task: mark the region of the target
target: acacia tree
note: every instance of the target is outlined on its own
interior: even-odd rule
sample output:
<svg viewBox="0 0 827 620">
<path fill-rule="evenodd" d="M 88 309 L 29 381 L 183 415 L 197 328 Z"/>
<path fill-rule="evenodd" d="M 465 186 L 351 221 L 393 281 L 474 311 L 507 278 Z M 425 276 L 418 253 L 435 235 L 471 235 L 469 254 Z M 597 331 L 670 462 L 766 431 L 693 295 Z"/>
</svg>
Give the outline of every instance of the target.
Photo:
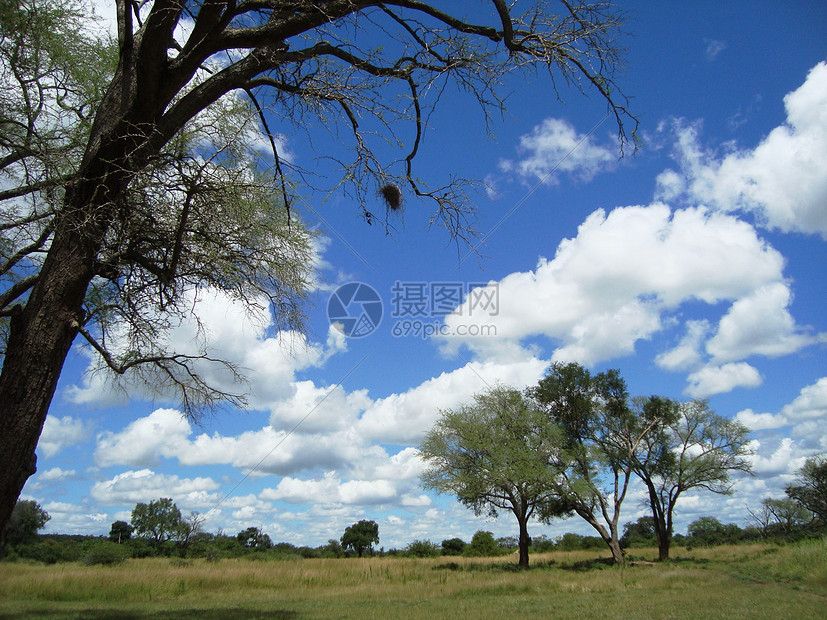
<svg viewBox="0 0 827 620">
<path fill-rule="evenodd" d="M 528 392 L 542 405 L 551 422 L 560 429 L 563 449 L 556 465 L 560 473 L 554 484 L 558 494 L 566 501 L 572 510 L 594 528 L 609 548 L 615 563 L 623 563 L 623 551 L 620 544 L 619 527 L 620 510 L 633 474 L 631 456 L 644 436 L 654 427 L 654 421 L 642 419 L 629 405 L 626 384 L 616 369 L 592 375 L 587 369 L 576 363 L 554 363 L 544 378 Z"/>
<path fill-rule="evenodd" d="M 817 455 L 806 460 L 804 465 L 798 472 L 795 481 L 784 489 L 787 495 L 813 514 L 821 523 L 822 527 L 827 526 L 827 455 Z"/>
<path fill-rule="evenodd" d="M 519 391 L 504 387 L 495 387 L 475 396 L 472 404 L 463 405 L 456 409 L 444 411 L 419 448 L 421 457 L 428 467 L 421 476 L 423 487 L 442 493 L 454 493 L 460 502 L 470 508 L 478 515 L 485 513 L 495 517 L 501 509 L 512 512 L 517 520 L 519 529 L 519 566 L 529 567 L 529 547 L 528 520 L 541 508 L 547 517 L 565 512 L 561 506 L 554 482 L 559 473 L 551 464 L 558 461 L 559 433 L 539 407 Z"/>
<path fill-rule="evenodd" d="M 621 20 L 603 5 L 534 2 L 522 16 L 503 0 L 493 0 L 468 20 L 421 0 L 153 0 L 116 0 L 118 34 L 112 44 L 86 35 L 89 12 L 80 0 L 25 0 L 0 7 L 0 145 L 2 261 L 0 308 L 5 338 L 0 386 L 0 531 L 28 477 L 35 472 L 35 448 L 68 351 L 79 334 L 100 357 L 102 367 L 121 375 L 138 375 L 167 395 L 175 392 L 188 414 L 221 401 L 243 402 L 243 393 L 207 383 L 203 362 L 215 362 L 203 346 L 192 351 L 172 350 L 158 334 L 192 312 L 192 295 L 212 286 L 252 305 L 272 309 L 279 325 L 299 328 L 310 260 L 307 240 L 298 221 L 290 218 L 292 176 L 271 129 L 307 128 L 314 118 L 349 129 L 353 158 L 339 160 L 343 179 L 355 194 L 369 223 L 377 219 L 369 197 L 381 187 L 390 210 L 400 208 L 403 191 L 433 201 L 432 219 L 460 240 L 469 238 L 471 210 L 463 180 L 450 179 L 434 188 L 417 180 L 413 168 L 429 107 L 450 82 L 470 92 L 488 113 L 505 107 L 499 88 L 509 71 L 542 69 L 605 98 L 624 142 L 627 112 L 612 79 L 618 58 L 614 40 Z M 376 135 L 404 145 L 394 165 L 383 165 L 370 137 Z M 255 130 L 270 144 L 269 163 L 249 143 Z"/>
<path fill-rule="evenodd" d="M 654 396 L 634 401 L 643 418 L 657 421 L 656 427 L 642 438 L 633 456 L 634 470 L 646 486 L 658 544 L 660 560 L 668 560 L 673 531 L 673 514 L 678 500 L 684 492 L 695 489 L 726 495 L 732 492 L 731 474 L 735 472 L 750 473 L 748 438 L 749 429 L 741 423 L 720 416 L 710 409 L 706 400 L 695 400 L 683 403 L 660 397 Z"/>
</svg>

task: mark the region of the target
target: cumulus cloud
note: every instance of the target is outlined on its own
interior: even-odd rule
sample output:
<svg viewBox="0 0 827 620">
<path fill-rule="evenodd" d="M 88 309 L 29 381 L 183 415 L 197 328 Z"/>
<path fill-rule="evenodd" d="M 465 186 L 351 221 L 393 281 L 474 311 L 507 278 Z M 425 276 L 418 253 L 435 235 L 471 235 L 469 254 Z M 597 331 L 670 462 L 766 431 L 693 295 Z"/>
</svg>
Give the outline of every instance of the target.
<svg viewBox="0 0 827 620">
<path fill-rule="evenodd" d="M 441 339 L 448 351 L 465 344 L 484 356 L 533 335 L 544 335 L 561 345 L 553 359 L 591 364 L 632 353 L 637 340 L 646 339 L 663 328 L 663 316 L 688 301 L 699 300 L 708 304 L 737 300 L 770 283 L 782 281 L 783 256 L 760 238 L 752 226 L 731 216 L 701 208 L 672 211 L 666 204 L 657 203 L 646 206 L 631 206 L 591 213 L 579 228 L 576 238 L 562 240 L 552 261 L 542 257 L 533 271 L 512 273 L 495 284 L 499 290 L 499 314 L 478 319 L 495 327 L 497 337 L 452 336 Z M 474 317 L 468 301 L 444 320 L 451 333 Z M 665 363 L 679 363 L 667 358 Z"/>
<path fill-rule="evenodd" d="M 281 475 L 286 475 L 317 467 L 334 468 L 353 461 L 385 453 L 380 446 L 365 446 L 361 437 L 350 428 L 321 434 L 277 430 L 270 426 L 232 436 L 201 433 L 194 437 L 191 423 L 177 411 L 170 409 L 160 409 L 129 424 L 124 430 L 117 433 L 108 432 L 99 434 L 95 458 L 99 466 L 127 465 L 134 467 L 149 467 L 159 465 L 160 457 L 175 459 L 183 466 L 228 464 L 242 469 Z"/>
<path fill-rule="evenodd" d="M 787 285 L 782 282 L 776 282 L 760 287 L 750 294 L 734 302 L 725 316 L 720 320 L 717 332 L 706 344 L 706 349 L 716 363 L 747 358 L 752 355 L 761 355 L 771 357 L 777 357 L 789 354 L 814 343 L 825 340 L 826 334 L 818 336 L 808 335 L 798 328 L 788 308 L 792 301 L 792 295 Z"/>
<path fill-rule="evenodd" d="M 377 400 L 365 410 L 355 427 L 358 433 L 368 439 L 380 440 L 384 443 L 411 444 L 419 443 L 438 417 L 440 409 L 451 408 L 469 400 L 473 395 L 499 383 L 521 387 L 535 383 L 540 379 L 548 363 L 523 352 L 523 358 L 519 360 L 498 361 L 490 360 L 472 362 L 451 372 L 443 373 L 405 392 L 391 395 Z"/>
<path fill-rule="evenodd" d="M 673 371 L 688 370 L 698 365 L 702 359 L 701 346 L 710 328 L 709 322 L 705 320 L 691 320 L 686 322 L 686 333 L 676 347 L 660 354 L 656 358 L 656 364 L 663 369 Z"/>
<path fill-rule="evenodd" d="M 345 350 L 346 342 L 331 333 L 325 344 L 312 343 L 302 334 L 291 331 L 274 331 L 275 323 L 264 302 L 258 310 L 215 289 L 206 289 L 197 294 L 189 293 L 194 314 L 162 335 L 167 350 L 197 356 L 207 351 L 212 358 L 225 360 L 239 368 L 249 383 L 241 387 L 236 377 L 220 364 L 198 359 L 190 364 L 210 385 L 228 393 L 246 392 L 249 407 L 264 411 L 295 394 L 295 374 L 304 369 L 322 366 L 330 356 Z M 92 372 L 84 376 L 83 384 L 70 387 L 66 395 L 76 404 L 107 404 L 123 399 L 125 395 L 152 400 L 160 397 L 153 389 L 136 378 L 117 379 L 107 372 Z M 90 359 L 90 370 L 97 364 L 94 352 L 83 349 Z"/>
<path fill-rule="evenodd" d="M 804 387 L 793 401 L 782 408 L 777 414 L 769 413 L 757 413 L 750 409 L 743 410 L 737 414 L 736 419 L 754 430 L 772 430 L 791 426 L 790 435 L 797 438 L 804 439 L 816 446 L 823 444 L 827 446 L 827 393 L 827 377 L 822 377 L 813 384 Z"/>
<path fill-rule="evenodd" d="M 589 134 L 579 134 L 571 124 L 563 119 L 548 118 L 520 138 L 518 150 L 523 157 L 518 160 L 504 160 L 500 162 L 500 169 L 505 172 L 515 172 L 523 178 L 535 179 L 545 184 L 557 184 L 557 172 L 569 173 L 584 180 L 589 180 L 616 160 L 617 156 L 610 148 L 597 144 Z"/>
<path fill-rule="evenodd" d="M 786 123 L 773 129 L 755 149 L 734 150 L 720 157 L 701 148 L 698 137 L 699 124 L 677 123 L 678 140 L 676 150 L 682 173 L 687 178 L 686 191 L 688 199 L 706 203 L 724 211 L 742 211 L 754 213 L 758 222 L 770 228 L 786 232 L 800 232 L 818 234 L 827 240 L 827 167 L 823 166 L 827 158 L 827 62 L 822 62 L 811 69 L 804 84 L 784 97 L 787 119 Z M 673 175 L 662 176 L 660 192 L 674 192 L 677 186 Z"/>
<path fill-rule="evenodd" d="M 262 499 L 300 504 L 335 503 L 365 505 L 386 503 L 396 499 L 398 494 L 396 486 L 392 481 L 379 479 L 367 480 L 351 480 L 343 481 L 335 476 L 334 472 L 329 472 L 321 479 L 301 480 L 289 477 L 282 478 L 275 489 L 266 489 L 259 495 Z"/>
<path fill-rule="evenodd" d="M 756 368 L 745 362 L 723 364 L 722 366 L 706 366 L 688 376 L 689 385 L 684 392 L 694 398 L 705 398 L 717 394 L 729 392 L 740 387 L 757 387 L 763 383 L 763 379 Z"/>
<path fill-rule="evenodd" d="M 177 475 L 161 474 L 148 469 L 125 471 L 108 480 L 96 482 L 91 488 L 90 495 L 99 504 L 110 505 L 133 504 L 139 502 L 147 502 L 163 497 L 172 497 L 179 506 L 184 505 L 201 508 L 209 508 L 216 504 L 220 496 L 215 492 L 220 485 L 209 477 L 181 478 Z"/>
<path fill-rule="evenodd" d="M 58 417 L 49 415 L 45 421 L 43 430 L 38 445 L 38 450 L 43 456 L 48 458 L 54 456 L 63 448 L 82 442 L 91 436 L 91 428 L 89 423 L 70 416 Z"/>
</svg>

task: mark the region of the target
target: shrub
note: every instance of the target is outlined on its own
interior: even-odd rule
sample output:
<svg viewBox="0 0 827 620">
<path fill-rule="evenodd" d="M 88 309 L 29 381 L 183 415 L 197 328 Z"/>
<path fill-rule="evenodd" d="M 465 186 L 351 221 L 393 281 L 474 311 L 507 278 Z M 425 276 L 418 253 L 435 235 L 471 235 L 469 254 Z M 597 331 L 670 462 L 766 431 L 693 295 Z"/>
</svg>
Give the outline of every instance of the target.
<svg viewBox="0 0 827 620">
<path fill-rule="evenodd" d="M 97 565 L 111 565 L 123 563 L 127 556 L 127 551 L 120 545 L 108 540 L 99 540 L 85 546 L 84 552 L 80 559 L 81 563 L 86 566 Z"/>
<path fill-rule="evenodd" d="M 442 551 L 440 546 L 428 540 L 414 540 L 405 548 L 405 556 L 422 558 L 426 557 L 437 557 L 441 555 Z"/>
</svg>

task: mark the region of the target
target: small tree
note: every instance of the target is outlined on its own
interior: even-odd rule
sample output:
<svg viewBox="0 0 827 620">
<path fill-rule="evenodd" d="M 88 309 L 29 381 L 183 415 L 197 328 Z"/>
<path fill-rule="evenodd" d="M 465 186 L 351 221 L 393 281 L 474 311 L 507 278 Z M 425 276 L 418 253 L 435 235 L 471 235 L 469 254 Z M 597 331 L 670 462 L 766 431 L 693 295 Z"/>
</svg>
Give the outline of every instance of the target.
<svg viewBox="0 0 827 620">
<path fill-rule="evenodd" d="M 182 527 L 182 516 L 180 511 L 170 498 L 162 498 L 148 503 L 138 503 L 132 511 L 131 522 L 136 535 L 150 539 L 158 544 L 181 537 Z"/>
<path fill-rule="evenodd" d="M 820 521 L 822 526 L 827 526 L 827 455 L 819 455 L 807 459 L 804 465 L 798 472 L 796 480 L 785 488 L 786 494 L 812 513 Z"/>
<path fill-rule="evenodd" d="M 732 493 L 731 473 L 738 471 L 750 473 L 748 439 L 749 429 L 743 425 L 715 414 L 704 400 L 677 403 L 669 399 L 654 396 L 637 401 L 644 419 L 657 421 L 656 427 L 642 438 L 634 454 L 634 470 L 646 486 L 658 543 L 660 560 L 668 559 L 673 533 L 673 514 L 678 500 L 684 492 L 694 489 L 702 489 L 721 494 Z"/>
<path fill-rule="evenodd" d="M 654 520 L 652 516 L 644 516 L 633 522 L 629 522 L 625 524 L 623 534 L 620 540 L 621 544 L 625 547 L 634 546 L 655 545 L 657 541 L 655 531 Z"/>
<path fill-rule="evenodd" d="M 781 536 L 787 538 L 792 537 L 813 520 L 813 513 L 808 510 L 801 504 L 792 498 L 787 497 L 778 499 L 764 498 L 761 503 L 761 508 L 756 511 L 747 509 L 753 524 L 760 531 L 762 538 L 766 539 L 775 536 Z"/>
<path fill-rule="evenodd" d="M 428 466 L 421 478 L 424 487 L 442 493 L 454 493 L 459 501 L 479 515 L 485 513 L 493 517 L 501 510 L 511 511 L 519 522 L 519 564 L 526 569 L 529 564 L 529 548 L 528 521 L 537 509 L 544 509 L 549 516 L 562 510 L 547 508 L 557 505 L 558 496 L 554 483 L 559 472 L 552 466 L 559 458 L 559 432 L 533 401 L 515 389 L 496 387 L 475 396 L 474 402 L 454 410 L 443 411 L 439 420 L 428 433 L 420 448 L 421 456 Z"/>
<path fill-rule="evenodd" d="M 37 532 L 44 527 L 51 517 L 35 500 L 20 500 L 15 505 L 4 536 L 0 541 L 10 545 L 15 545 L 29 542 L 37 536 Z"/>
<path fill-rule="evenodd" d="M 459 538 L 445 539 L 441 542 L 442 554 L 448 556 L 453 556 L 462 555 L 467 543 L 463 540 Z"/>
<path fill-rule="evenodd" d="M 244 547 L 258 549 L 268 549 L 272 547 L 272 542 L 268 534 L 255 527 L 250 527 L 238 533 L 236 537 L 237 539 Z"/>
<path fill-rule="evenodd" d="M 109 535 L 110 540 L 119 544 L 126 540 L 130 539 L 134 530 L 133 526 L 126 522 L 121 520 L 119 520 L 112 523 Z"/>
<path fill-rule="evenodd" d="M 440 546 L 428 540 L 414 540 L 405 547 L 405 555 L 419 558 L 436 557 L 442 554 Z"/>
<path fill-rule="evenodd" d="M 475 557 L 487 557 L 501 555 L 503 551 L 496 542 L 492 532 L 479 530 L 474 534 L 470 543 L 464 550 L 464 555 Z"/>
<path fill-rule="evenodd" d="M 361 558 L 365 551 L 373 552 L 372 544 L 378 544 L 379 540 L 379 532 L 377 523 L 370 520 L 360 520 L 360 521 L 346 528 L 341 538 L 342 547 L 346 550 L 350 549 L 354 552 Z"/>
</svg>

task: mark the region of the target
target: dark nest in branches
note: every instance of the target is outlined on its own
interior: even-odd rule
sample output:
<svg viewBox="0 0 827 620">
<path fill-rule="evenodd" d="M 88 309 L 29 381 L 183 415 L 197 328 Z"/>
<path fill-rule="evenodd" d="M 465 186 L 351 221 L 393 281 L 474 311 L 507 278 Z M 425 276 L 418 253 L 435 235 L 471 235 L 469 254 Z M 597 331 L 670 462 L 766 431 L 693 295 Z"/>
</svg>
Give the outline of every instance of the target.
<svg viewBox="0 0 827 620">
<path fill-rule="evenodd" d="M 395 184 L 389 183 L 382 186 L 379 191 L 379 195 L 385 203 L 387 210 L 394 212 L 398 212 L 402 209 L 403 203 L 403 195 L 401 189 Z"/>
</svg>

